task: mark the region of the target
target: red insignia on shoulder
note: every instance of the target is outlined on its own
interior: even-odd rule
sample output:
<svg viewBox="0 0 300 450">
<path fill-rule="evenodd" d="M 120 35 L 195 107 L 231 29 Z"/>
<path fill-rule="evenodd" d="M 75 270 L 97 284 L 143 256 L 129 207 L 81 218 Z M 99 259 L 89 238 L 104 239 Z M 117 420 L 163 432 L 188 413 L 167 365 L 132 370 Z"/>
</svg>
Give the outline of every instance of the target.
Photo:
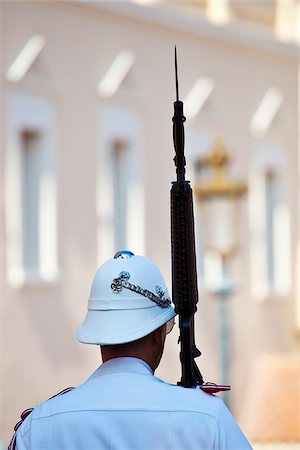
<svg viewBox="0 0 300 450">
<path fill-rule="evenodd" d="M 200 389 L 209 394 L 213 394 L 224 391 L 229 391 L 231 388 L 231 386 L 227 385 L 218 385 L 214 383 L 208 382 L 207 382 L 200 386 Z"/>
</svg>

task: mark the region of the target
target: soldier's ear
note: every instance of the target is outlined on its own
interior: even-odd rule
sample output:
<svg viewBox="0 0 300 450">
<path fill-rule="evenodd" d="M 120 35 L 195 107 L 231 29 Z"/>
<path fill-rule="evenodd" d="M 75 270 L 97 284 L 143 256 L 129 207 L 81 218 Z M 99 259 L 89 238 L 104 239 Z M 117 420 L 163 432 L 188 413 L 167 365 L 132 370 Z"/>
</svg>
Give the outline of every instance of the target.
<svg viewBox="0 0 300 450">
<path fill-rule="evenodd" d="M 155 330 L 154 329 L 153 335 L 155 342 L 155 344 L 160 346 L 165 343 L 164 342 L 166 337 L 166 324 L 163 325 Z"/>
</svg>

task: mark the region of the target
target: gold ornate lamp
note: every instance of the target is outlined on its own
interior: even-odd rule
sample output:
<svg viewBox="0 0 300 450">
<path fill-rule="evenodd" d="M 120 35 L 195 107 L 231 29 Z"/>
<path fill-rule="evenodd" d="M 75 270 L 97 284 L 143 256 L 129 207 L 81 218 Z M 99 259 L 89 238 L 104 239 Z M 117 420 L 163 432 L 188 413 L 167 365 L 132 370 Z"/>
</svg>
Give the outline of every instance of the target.
<svg viewBox="0 0 300 450">
<path fill-rule="evenodd" d="M 195 195 L 199 202 L 201 218 L 200 223 L 202 242 L 205 249 L 215 250 L 223 256 L 228 256 L 233 254 L 236 250 L 238 246 L 238 214 L 237 201 L 244 195 L 247 190 L 247 184 L 243 181 L 230 180 L 226 173 L 226 169 L 229 159 L 229 155 L 222 141 L 218 140 L 209 154 L 198 161 L 197 167 L 199 175 L 207 168 L 208 176 L 205 180 L 197 182 L 194 188 Z"/>
</svg>

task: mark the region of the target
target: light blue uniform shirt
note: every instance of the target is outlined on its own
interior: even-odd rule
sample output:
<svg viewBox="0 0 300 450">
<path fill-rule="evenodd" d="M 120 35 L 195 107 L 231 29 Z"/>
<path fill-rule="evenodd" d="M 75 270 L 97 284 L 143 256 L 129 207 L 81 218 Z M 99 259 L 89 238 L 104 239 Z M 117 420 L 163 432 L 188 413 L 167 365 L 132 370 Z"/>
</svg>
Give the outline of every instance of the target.
<svg viewBox="0 0 300 450">
<path fill-rule="evenodd" d="M 190 389 L 168 384 L 153 376 L 152 370 L 144 361 L 134 358 L 116 358 L 101 365 L 87 381 L 67 394 L 49 400 L 37 406 L 20 427 L 17 434 L 17 450 L 172 450 L 222 450 L 249 450 L 251 447 L 221 399 L 203 392 L 199 389 Z"/>
</svg>

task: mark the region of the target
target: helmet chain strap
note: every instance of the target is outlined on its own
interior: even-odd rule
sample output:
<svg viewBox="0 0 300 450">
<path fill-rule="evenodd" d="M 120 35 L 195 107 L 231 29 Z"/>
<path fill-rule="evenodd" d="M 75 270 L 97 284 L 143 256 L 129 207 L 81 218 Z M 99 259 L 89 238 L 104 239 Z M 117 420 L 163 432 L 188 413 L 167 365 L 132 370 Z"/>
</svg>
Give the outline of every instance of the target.
<svg viewBox="0 0 300 450">
<path fill-rule="evenodd" d="M 131 275 L 127 272 L 121 272 L 117 278 L 113 279 L 111 286 L 112 291 L 116 294 L 120 292 L 124 288 L 140 294 L 154 302 L 160 307 L 165 308 L 169 306 L 171 302 L 169 298 L 165 299 L 163 297 L 164 293 L 160 286 L 156 286 L 156 291 L 158 295 L 153 294 L 151 291 L 144 289 L 139 286 L 129 282 L 128 281 Z"/>
</svg>

